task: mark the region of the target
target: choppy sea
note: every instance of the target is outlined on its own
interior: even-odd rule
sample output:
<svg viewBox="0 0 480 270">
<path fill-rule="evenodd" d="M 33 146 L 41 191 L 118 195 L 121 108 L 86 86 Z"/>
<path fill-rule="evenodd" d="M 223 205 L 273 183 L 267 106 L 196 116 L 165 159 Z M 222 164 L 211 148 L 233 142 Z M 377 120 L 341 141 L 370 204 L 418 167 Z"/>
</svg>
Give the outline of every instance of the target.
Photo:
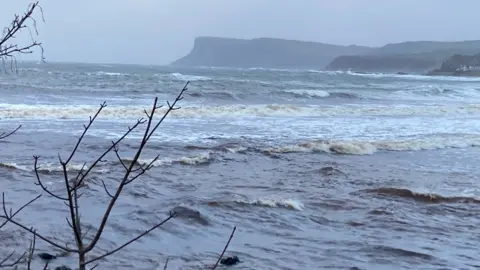
<svg viewBox="0 0 480 270">
<path fill-rule="evenodd" d="M 59 192 L 64 186 L 58 154 L 64 157 L 71 151 L 84 125 L 104 100 L 108 105 L 95 122 L 68 168 L 73 173 L 81 168 L 84 162 L 88 165 L 151 106 L 156 96 L 161 101 L 172 100 L 188 80 L 190 84 L 179 110 L 173 111 L 151 139 L 139 162 L 146 163 L 160 153 L 152 169 L 126 188 L 93 255 L 99 255 L 123 243 L 167 216 L 170 210 L 182 210 L 179 216 L 127 248 L 102 261 L 98 269 L 162 269 L 168 257 L 170 269 L 207 269 L 212 267 L 235 225 L 238 229 L 225 255 L 239 257 L 242 262 L 230 269 L 366 269 L 480 269 L 480 215 L 479 158 L 480 134 L 480 78 L 430 77 L 418 75 L 370 74 L 311 70 L 231 69 L 215 68 L 179 68 L 151 66 L 42 63 L 25 63 L 19 65 L 18 73 L 0 74 L 0 131 L 10 131 L 20 123 L 23 127 L 14 135 L 0 142 L 0 190 L 5 193 L 9 207 L 17 207 L 42 191 L 34 184 L 33 155 L 41 156 L 39 163 L 40 176 L 52 192 Z M 94 169 L 85 186 L 81 200 L 82 221 L 85 227 L 97 228 L 109 198 L 103 190 L 102 180 L 113 190 L 124 169 L 114 155 L 110 155 Z M 21 212 L 16 219 L 59 242 L 74 244 L 74 239 L 65 219 L 68 214 L 65 204 L 45 194 L 42 198 Z M 2 254 L 15 249 L 19 252 L 27 247 L 32 236 L 11 224 L 0 230 Z M 139 130 L 128 137 L 119 148 L 123 161 L 130 161 L 142 135 Z M 72 255 L 57 258 L 50 266 L 67 265 L 73 266 L 76 258 Z M 38 252 L 58 252 L 46 243 L 37 240 Z"/>
</svg>

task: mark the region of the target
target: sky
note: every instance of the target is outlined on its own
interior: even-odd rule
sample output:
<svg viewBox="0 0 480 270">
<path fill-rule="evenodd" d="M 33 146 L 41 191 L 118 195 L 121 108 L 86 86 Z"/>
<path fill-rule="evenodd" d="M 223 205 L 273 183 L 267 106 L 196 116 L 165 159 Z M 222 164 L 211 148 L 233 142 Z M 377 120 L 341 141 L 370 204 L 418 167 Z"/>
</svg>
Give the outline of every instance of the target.
<svg viewBox="0 0 480 270">
<path fill-rule="evenodd" d="M 480 0 L 283 0 L 88 0 L 76 1 L 54 0 L 39 0 L 46 21 L 42 23 L 40 11 L 36 14 L 39 35 L 37 39 L 44 44 L 46 61 L 105 63 L 167 64 L 187 54 L 192 49 L 195 36 L 210 36 L 242 38 L 270 37 L 322 42 L 343 45 L 355 44 L 359 45 L 380 46 L 389 43 L 420 40 L 435 40 L 450 41 L 480 39 L 478 12 L 480 5 Z M 23 13 L 31 1 L 25 0 L 1 0 L 0 25 L 6 26 L 15 13 Z M 29 41 L 30 37 L 28 32 L 23 32 L 16 40 L 20 43 Z M 21 60 L 35 60 L 40 58 L 38 53 L 34 55 L 22 56 Z"/>
</svg>

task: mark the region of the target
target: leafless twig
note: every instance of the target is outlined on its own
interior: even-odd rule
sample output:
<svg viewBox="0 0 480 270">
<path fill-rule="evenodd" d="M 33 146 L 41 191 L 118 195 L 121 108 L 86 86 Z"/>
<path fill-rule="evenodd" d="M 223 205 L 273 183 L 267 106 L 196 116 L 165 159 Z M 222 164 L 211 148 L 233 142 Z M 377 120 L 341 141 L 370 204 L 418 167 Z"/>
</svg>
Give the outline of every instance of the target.
<svg viewBox="0 0 480 270">
<path fill-rule="evenodd" d="M 84 125 L 83 133 L 79 137 L 76 143 L 68 157 L 64 160 L 59 154 L 58 158 L 62 168 L 65 191 L 64 195 L 55 194 L 46 187 L 41 178 L 38 167 L 39 156 L 34 156 L 34 160 L 35 184 L 39 186 L 49 195 L 65 203 L 69 210 L 69 216 L 67 222 L 75 238 L 76 248 L 72 249 L 50 240 L 36 231 L 14 220 L 12 216 L 5 215 L 8 221 L 18 226 L 31 233 L 36 237 L 64 251 L 69 252 L 77 253 L 79 257 L 79 270 L 85 270 L 87 265 L 100 260 L 115 253 L 141 238 L 162 225 L 171 219 L 175 217 L 175 213 L 170 213 L 167 218 L 153 226 L 137 236 L 114 249 L 102 255 L 87 259 L 86 255 L 93 250 L 99 241 L 107 223 L 111 212 L 125 187 L 153 167 L 154 162 L 158 159 L 159 155 L 147 164 L 141 165 L 137 164 L 145 147 L 153 134 L 171 112 L 180 108 L 176 105 L 182 99 L 189 83 L 188 81 L 172 103 L 167 101 L 167 107 L 162 117 L 158 120 L 155 119 L 156 112 L 163 106 L 158 105 L 158 98 L 155 98 L 152 107 L 149 111 L 144 111 L 145 118 L 138 119 L 134 125 L 128 128 L 122 136 L 115 141 L 92 162 L 90 166 L 83 165 L 80 171 L 74 176 L 72 181 L 67 168 L 73 158 L 78 150 L 86 134 L 102 111 L 107 105 L 105 102 L 101 104 L 94 116 L 90 117 L 88 124 Z M 81 195 L 79 191 L 91 173 L 93 168 L 103 161 L 106 155 L 113 151 L 121 164 L 124 172 L 114 192 L 110 192 L 105 182 L 102 181 L 103 188 L 110 200 L 98 228 L 89 243 L 84 242 L 86 233 L 83 233 L 81 219 L 79 200 Z M 145 129 L 136 151 L 129 165 L 125 164 L 121 158 L 119 152 L 119 144 L 133 131 L 143 125 L 145 125 Z"/>
<path fill-rule="evenodd" d="M 224 255 L 224 254 L 226 251 L 233 237 L 236 230 L 236 226 L 235 226 L 232 231 L 230 236 L 225 246 L 216 263 L 213 267 L 212 270 L 216 269 L 219 263 Z"/>
<path fill-rule="evenodd" d="M 10 208 L 7 212 L 7 210 L 5 198 L 5 193 L 2 193 L 2 205 L 4 214 L 0 216 L 0 217 L 5 219 L 5 221 L 1 224 L 0 225 L 0 229 L 4 227 L 8 222 L 8 221 L 14 217 L 28 206 L 37 200 L 42 196 L 40 195 L 36 196 L 35 198 L 22 205 L 17 211 L 13 212 L 13 209 Z M 20 263 L 27 253 L 28 252 L 25 252 L 14 261 L 9 263 L 8 262 L 13 256 L 15 253 L 15 251 L 13 251 L 3 259 L 0 262 L 0 268 L 8 267 L 12 267 Z"/>
<path fill-rule="evenodd" d="M 0 133 L 0 140 L 3 139 L 4 139 L 12 135 L 18 131 L 22 126 L 23 125 L 19 125 L 17 128 L 10 132 L 9 133 L 5 132 Z"/>
<path fill-rule="evenodd" d="M 29 5 L 26 12 L 22 15 L 15 14 L 9 26 L 5 27 L 0 37 L 0 57 L 5 67 L 5 60 L 10 59 L 11 71 L 16 70 L 16 55 L 21 54 L 29 54 L 33 53 L 33 49 L 38 47 L 41 51 L 41 60 L 44 61 L 43 48 L 42 43 L 35 40 L 32 31 L 32 27 L 36 35 L 38 35 L 37 22 L 33 16 L 34 10 L 40 10 L 42 16 L 42 20 L 45 21 L 43 15 L 43 11 L 37 0 Z M 27 45 L 19 45 L 16 43 L 11 43 L 22 30 L 28 30 L 31 40 Z M 31 21 L 31 25 L 27 23 Z"/>
</svg>

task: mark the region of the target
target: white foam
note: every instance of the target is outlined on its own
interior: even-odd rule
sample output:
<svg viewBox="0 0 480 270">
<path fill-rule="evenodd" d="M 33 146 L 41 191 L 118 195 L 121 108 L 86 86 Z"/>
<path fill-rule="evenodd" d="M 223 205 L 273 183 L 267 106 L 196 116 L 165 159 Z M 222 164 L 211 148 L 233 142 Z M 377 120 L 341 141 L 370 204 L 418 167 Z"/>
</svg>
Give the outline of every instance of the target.
<svg viewBox="0 0 480 270">
<path fill-rule="evenodd" d="M 283 90 L 286 92 L 295 94 L 303 96 L 312 97 L 318 97 L 322 98 L 330 96 L 330 95 L 328 92 L 320 90 L 304 89 L 289 89 L 287 90 Z"/>
<path fill-rule="evenodd" d="M 41 172 L 63 172 L 63 167 L 58 163 L 40 163 L 36 166 L 38 166 L 38 171 Z M 32 165 L 21 165 L 14 162 L 1 162 L 0 165 L 1 166 L 9 168 L 12 168 L 28 172 L 33 172 L 34 170 L 34 166 Z M 67 165 L 67 170 L 68 172 L 73 171 L 79 171 L 83 168 L 84 170 L 88 170 L 88 166 L 82 167 L 84 166 L 82 165 L 84 164 L 73 164 L 71 163 Z M 100 168 L 91 170 L 97 172 L 102 173 L 108 173 L 109 171 L 108 169 L 104 168 Z"/>
<path fill-rule="evenodd" d="M 471 81 L 476 82 L 480 81 L 480 78 L 476 77 L 468 77 L 446 76 L 430 76 L 418 74 L 405 74 L 407 75 L 388 73 L 358 73 L 350 71 L 347 71 L 346 73 L 353 76 L 358 76 L 372 78 L 398 78 L 416 80 L 432 80 L 455 81 Z"/>
<path fill-rule="evenodd" d="M 308 116 L 326 117 L 333 116 L 426 116 L 469 115 L 480 113 L 480 104 L 458 104 L 436 105 L 393 105 L 387 106 L 365 105 L 321 106 L 305 106 L 285 104 L 268 104 L 266 105 L 235 105 L 213 106 L 193 106 L 183 107 L 179 110 L 171 111 L 171 117 L 187 118 L 222 117 L 285 117 Z M 37 105 L 15 104 L 0 104 L 0 118 L 48 119 L 70 119 L 87 118 L 95 114 L 99 106 L 81 105 Z M 134 106 L 107 106 L 98 118 L 121 119 L 144 117 L 144 109 L 149 109 L 148 107 Z M 163 108 L 158 110 L 157 114 L 163 114 L 167 109 Z"/>
<path fill-rule="evenodd" d="M 304 204 L 301 202 L 297 200 L 292 199 L 270 198 L 259 198 L 261 199 L 257 199 L 249 200 L 241 199 L 235 200 L 236 203 L 255 205 L 276 208 L 284 208 L 296 210 L 301 211 L 304 209 Z"/>
<path fill-rule="evenodd" d="M 432 136 L 425 138 L 419 138 L 404 140 L 390 140 L 368 141 L 342 140 L 317 140 L 299 144 L 276 147 L 269 147 L 262 150 L 268 153 L 279 153 L 302 152 L 315 152 L 317 151 L 329 153 L 347 154 L 356 155 L 370 155 L 380 150 L 389 151 L 412 151 L 429 150 L 449 148 L 480 147 L 480 135 L 452 135 L 450 136 Z"/>
<path fill-rule="evenodd" d="M 211 80 L 211 78 L 206 76 L 200 76 L 192 75 L 177 73 L 170 73 L 169 76 L 176 80 L 185 81 L 206 81 Z"/>
<path fill-rule="evenodd" d="M 212 156 L 210 152 L 206 152 L 194 156 L 182 157 L 175 158 L 169 157 L 157 159 L 157 160 L 153 162 L 152 166 L 155 167 L 159 167 L 169 165 L 173 165 L 171 164 L 177 163 L 185 165 L 195 165 L 206 164 L 210 162 L 212 158 Z M 146 165 L 150 164 L 153 160 L 154 159 L 141 159 L 137 162 L 142 165 Z"/>
</svg>

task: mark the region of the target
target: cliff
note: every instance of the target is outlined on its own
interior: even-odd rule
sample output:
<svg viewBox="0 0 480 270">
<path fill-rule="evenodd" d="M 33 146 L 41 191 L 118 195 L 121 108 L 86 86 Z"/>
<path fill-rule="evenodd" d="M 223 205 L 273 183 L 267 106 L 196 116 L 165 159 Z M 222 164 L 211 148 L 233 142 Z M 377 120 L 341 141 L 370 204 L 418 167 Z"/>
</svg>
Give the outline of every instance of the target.
<svg viewBox="0 0 480 270">
<path fill-rule="evenodd" d="M 243 39 L 222 38 L 214 37 L 197 37 L 194 41 L 194 46 L 190 53 L 186 56 L 173 62 L 172 65 L 177 66 L 207 66 L 230 67 L 241 67 L 246 68 L 253 67 L 276 68 L 303 68 L 322 69 L 332 60 L 337 56 L 346 54 L 350 55 L 365 54 L 373 48 L 353 45 L 347 46 L 343 46 L 320 43 L 291 40 L 267 38 L 259 38 L 247 40 Z"/>
<path fill-rule="evenodd" d="M 335 59 L 325 68 L 331 70 L 347 70 L 351 69 L 355 71 L 374 72 L 418 72 L 427 70 L 437 66 L 437 61 L 434 59 L 426 57 L 421 57 L 417 55 L 357 55 L 355 56 L 340 56 Z"/>
<path fill-rule="evenodd" d="M 346 55 L 337 57 L 327 65 L 326 69 L 337 70 L 345 70 L 352 69 L 356 71 L 390 71 L 425 72 L 441 65 L 444 60 L 449 58 L 456 54 L 472 54 L 480 51 L 480 41 L 443 42 L 427 41 L 419 41 L 417 42 L 407 42 L 392 44 L 388 44 L 379 48 L 375 48 L 360 56 L 356 55 Z"/>
<path fill-rule="evenodd" d="M 473 76 L 477 77 L 480 76 L 480 53 L 472 55 L 463 55 L 457 54 L 444 61 L 438 69 L 431 70 L 427 75 L 435 75 L 458 76 Z"/>
</svg>

